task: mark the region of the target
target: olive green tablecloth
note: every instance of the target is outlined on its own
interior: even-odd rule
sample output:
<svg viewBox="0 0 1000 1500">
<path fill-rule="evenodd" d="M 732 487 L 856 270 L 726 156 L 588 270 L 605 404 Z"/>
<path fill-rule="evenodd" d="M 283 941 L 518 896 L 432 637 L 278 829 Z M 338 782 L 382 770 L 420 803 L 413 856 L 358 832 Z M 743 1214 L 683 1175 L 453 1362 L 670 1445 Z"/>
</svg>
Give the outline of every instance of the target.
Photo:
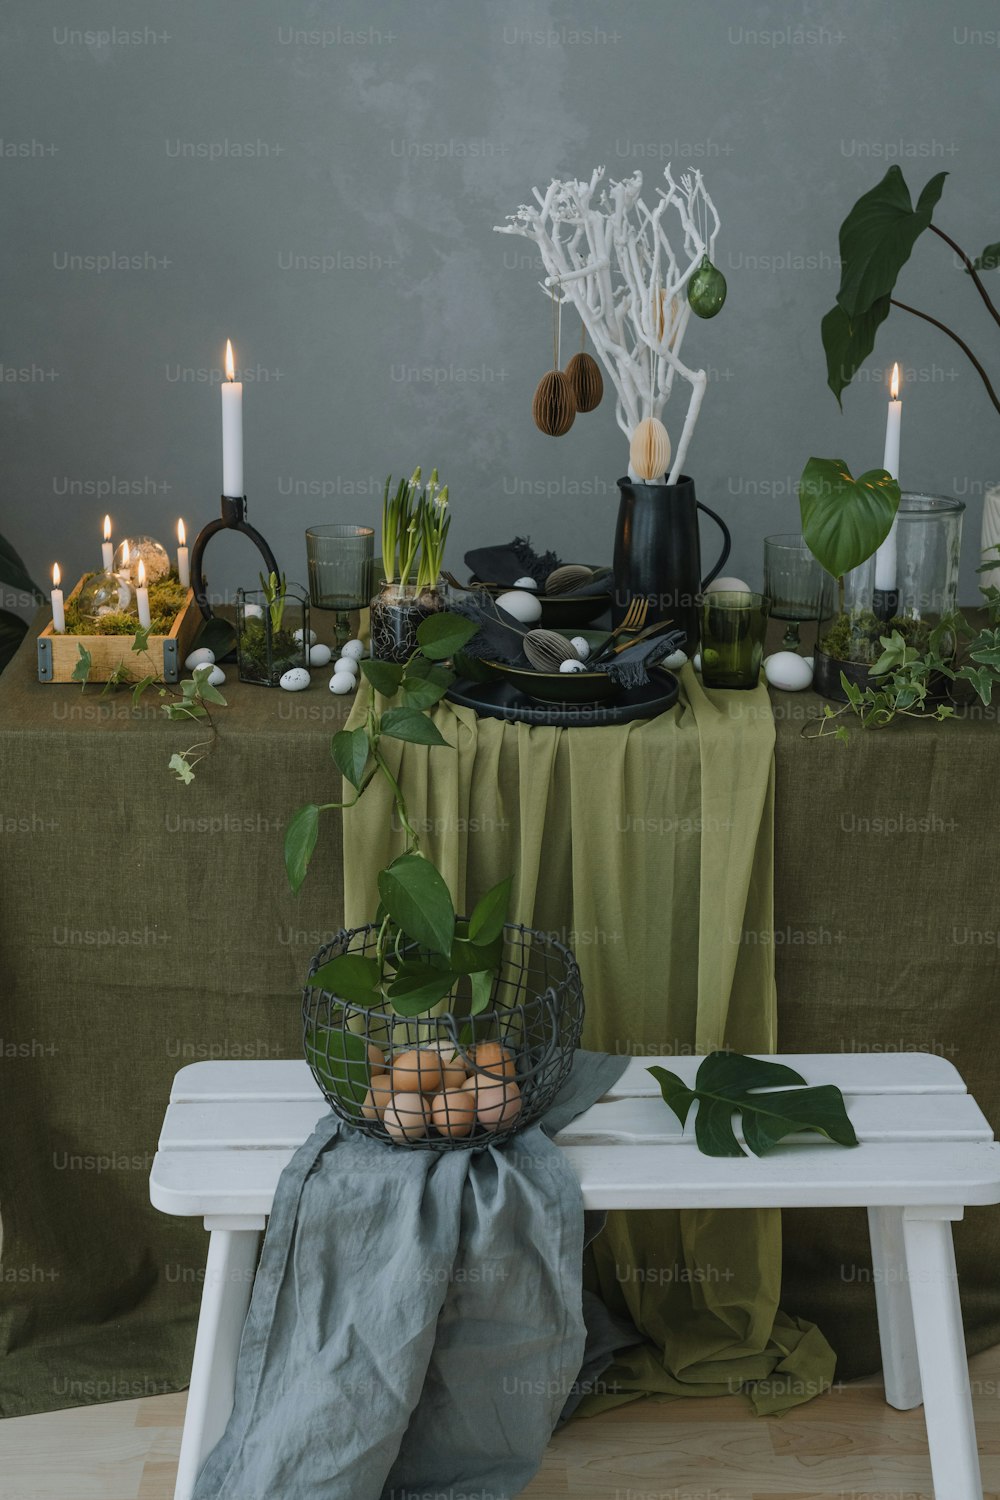
<svg viewBox="0 0 1000 1500">
<path fill-rule="evenodd" d="M 173 1074 L 199 1058 L 300 1055 L 299 989 L 310 955 L 343 920 L 341 832 L 331 817 L 301 896 L 287 894 L 280 861 L 284 823 L 300 803 L 337 794 L 328 742 L 351 708 L 321 684 L 299 696 L 228 683 L 218 746 L 187 789 L 166 773 L 168 755 L 189 741 L 152 706 L 133 715 L 127 697 L 37 683 L 31 638 L 0 679 L 0 815 L 3 831 L 0 1010 L 0 1413 L 5 1415 L 180 1388 L 188 1376 L 207 1242 L 201 1222 L 168 1218 L 148 1205 L 148 1172 Z M 736 980 L 775 961 L 781 1050 L 929 1048 L 953 1058 L 993 1122 L 1000 1120 L 1000 1049 L 994 1011 L 1000 989 L 1000 922 L 997 911 L 1000 804 L 993 791 L 999 742 L 993 717 L 944 726 L 908 724 L 844 747 L 799 739 L 801 715 L 819 712 L 817 698 L 776 694 L 774 931 L 744 931 Z M 702 835 L 677 797 L 677 769 L 664 745 L 665 732 L 600 735 L 602 759 L 629 777 L 633 846 L 663 844 L 657 880 L 638 894 L 643 910 L 622 941 L 613 869 L 554 820 L 571 764 L 566 746 L 523 787 L 524 805 L 546 806 L 546 841 L 562 840 L 584 916 L 573 939 L 588 974 L 611 986 L 623 1037 L 658 1052 L 689 1045 L 700 1007 L 693 928 L 680 935 L 674 909 L 695 910 L 690 854 Z M 876 1369 L 878 1354 L 863 1213 L 784 1215 L 785 1307 L 818 1324 L 836 1346 L 840 1377 Z M 1000 1340 L 1000 1295 L 995 1274 L 1000 1211 L 973 1210 L 955 1232 L 970 1348 Z M 477 885 L 506 871 L 505 841 L 529 816 L 508 781 L 498 840 L 469 801 Z M 544 862 L 519 877 L 545 899 L 538 920 L 560 933 L 569 922 Z M 634 972 L 658 979 L 643 1013 Z M 604 1045 L 592 996 L 588 1040 Z M 698 1290 L 679 1276 L 666 1284 L 670 1296 Z M 622 1297 L 659 1289 L 625 1279 Z M 674 739 L 695 738 L 673 715 Z M 363 908 L 364 894 L 351 891 L 352 914 Z M 659 1000 L 670 980 L 671 1012 Z M 600 806 L 602 778 L 590 776 Z"/>
<path fill-rule="evenodd" d="M 773 727 L 766 693 L 705 693 L 691 667 L 685 667 L 680 703 L 658 719 L 619 727 L 555 728 L 507 725 L 446 704 L 434 710 L 437 725 L 454 750 L 382 741 L 423 846 L 445 875 L 459 910 L 470 911 L 479 895 L 509 872 L 515 874 L 510 919 L 555 935 L 573 949 L 580 964 L 586 1001 L 585 1045 L 607 1051 L 645 1054 L 707 1052 L 725 1044 L 741 1050 L 775 1050 L 774 947 L 743 937 L 772 931 Z M 613 1215 L 594 1252 L 591 1282 L 618 1314 L 629 1314 L 652 1342 L 606 1379 L 609 1394 L 617 1390 L 719 1393 L 751 1379 L 771 1382 L 761 1408 L 815 1395 L 832 1376 L 833 1356 L 819 1334 L 780 1313 L 780 1215 L 772 1212 Z M 392 827 L 392 794 L 379 777 L 343 819 L 347 924 L 369 921 L 377 903 L 376 874 L 403 845 L 402 831 Z M 360 693 L 351 724 L 364 722 L 368 691 Z"/>
</svg>

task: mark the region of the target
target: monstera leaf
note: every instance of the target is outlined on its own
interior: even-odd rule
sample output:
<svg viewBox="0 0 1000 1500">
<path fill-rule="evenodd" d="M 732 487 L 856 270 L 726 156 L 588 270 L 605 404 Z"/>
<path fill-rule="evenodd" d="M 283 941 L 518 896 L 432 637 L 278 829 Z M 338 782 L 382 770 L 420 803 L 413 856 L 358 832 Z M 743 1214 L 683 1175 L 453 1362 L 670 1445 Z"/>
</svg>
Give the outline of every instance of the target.
<svg viewBox="0 0 1000 1500">
<path fill-rule="evenodd" d="M 899 484 L 883 469 L 867 471 L 855 480 L 842 460 L 813 458 L 808 461 L 799 480 L 798 488 L 803 537 L 812 554 L 834 578 L 839 578 L 869 558 L 889 533 L 900 499 Z"/>
<path fill-rule="evenodd" d="M 698 1147 L 706 1155 L 718 1157 L 745 1156 L 733 1129 L 733 1115 L 740 1112 L 745 1143 L 754 1155 L 761 1156 L 789 1135 L 812 1130 L 845 1147 L 859 1144 L 846 1110 L 841 1091 L 833 1085 L 780 1089 L 778 1085 L 806 1083 L 791 1067 L 733 1053 L 715 1052 L 706 1056 L 698 1069 L 693 1090 L 676 1075 L 656 1065 L 648 1070 L 659 1083 L 664 1100 L 684 1126 L 692 1104 L 698 1102 L 695 1130 Z"/>
</svg>

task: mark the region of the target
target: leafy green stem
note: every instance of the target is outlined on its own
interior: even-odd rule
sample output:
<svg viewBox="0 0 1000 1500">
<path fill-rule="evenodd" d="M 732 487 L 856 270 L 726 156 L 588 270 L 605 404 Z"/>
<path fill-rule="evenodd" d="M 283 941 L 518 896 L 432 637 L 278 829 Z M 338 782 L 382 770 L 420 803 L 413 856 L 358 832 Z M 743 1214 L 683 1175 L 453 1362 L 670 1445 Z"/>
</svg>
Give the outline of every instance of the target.
<svg viewBox="0 0 1000 1500">
<path fill-rule="evenodd" d="M 1000 312 L 993 303 L 983 283 L 980 278 L 973 262 L 963 249 L 945 232 L 932 222 L 928 227 L 953 249 L 962 261 L 971 277 L 976 288 L 995 321 L 1000 325 Z"/>
<path fill-rule="evenodd" d="M 983 366 L 966 342 L 946 324 L 929 314 L 901 301 L 894 297 L 889 298 L 891 304 L 931 324 L 943 332 L 960 347 L 979 375 L 990 399 L 996 410 L 1000 413 L 1000 401 Z"/>
</svg>

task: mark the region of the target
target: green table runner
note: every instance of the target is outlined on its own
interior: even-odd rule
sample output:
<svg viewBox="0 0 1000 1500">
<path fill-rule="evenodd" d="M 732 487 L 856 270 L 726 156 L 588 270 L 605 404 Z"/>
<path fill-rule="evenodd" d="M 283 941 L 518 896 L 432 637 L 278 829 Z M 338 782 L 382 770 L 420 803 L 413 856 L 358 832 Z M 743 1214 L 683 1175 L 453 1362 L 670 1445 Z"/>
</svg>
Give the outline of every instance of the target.
<svg viewBox="0 0 1000 1500">
<path fill-rule="evenodd" d="M 445 875 L 459 910 L 469 910 L 483 890 L 513 871 L 512 919 L 554 934 L 572 948 L 581 964 L 587 1007 L 584 1044 L 598 1049 L 639 1054 L 706 1052 L 722 1045 L 763 1052 L 775 1050 L 774 946 L 766 939 L 772 928 L 773 725 L 765 689 L 745 694 L 706 692 L 687 666 L 680 703 L 656 720 L 624 726 L 564 730 L 480 719 L 470 710 L 443 704 L 434 711 L 437 726 L 457 751 L 383 741 L 425 849 Z M 833 1354 L 816 1330 L 787 1318 L 778 1307 L 781 1259 L 780 1214 L 748 1213 L 612 1214 L 589 1267 L 590 1280 L 614 1311 L 629 1314 L 651 1342 L 607 1378 L 608 1395 L 589 1398 L 586 1407 L 651 1391 L 712 1394 L 758 1380 L 757 1409 L 776 1409 L 817 1394 L 832 1377 Z M 376 906 L 376 871 L 404 846 L 401 830 L 390 827 L 391 796 L 379 778 L 344 818 L 345 909 L 348 926 L 369 921 Z M 366 712 L 363 694 L 352 712 L 352 727 Z"/>
</svg>

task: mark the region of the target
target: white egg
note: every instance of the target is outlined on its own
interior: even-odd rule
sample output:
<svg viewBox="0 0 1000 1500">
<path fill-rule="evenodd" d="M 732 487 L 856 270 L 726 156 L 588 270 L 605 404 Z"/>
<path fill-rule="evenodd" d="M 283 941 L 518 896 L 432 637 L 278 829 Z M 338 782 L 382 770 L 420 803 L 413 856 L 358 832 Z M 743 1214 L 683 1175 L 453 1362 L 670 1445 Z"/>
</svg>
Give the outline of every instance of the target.
<svg viewBox="0 0 1000 1500">
<path fill-rule="evenodd" d="M 335 671 L 329 682 L 330 690 L 337 694 L 345 694 L 353 692 L 357 685 L 357 680 L 354 674 L 344 671 Z"/>
<path fill-rule="evenodd" d="M 581 636 L 577 636 L 570 639 L 570 644 L 576 652 L 578 657 L 581 661 L 586 661 L 590 655 L 591 649 L 589 642 Z"/>
<path fill-rule="evenodd" d="M 584 662 L 571 658 L 561 662 L 559 669 L 561 673 L 572 673 L 586 671 L 586 666 Z"/>
<path fill-rule="evenodd" d="M 522 589 L 537 592 L 538 588 L 537 582 L 532 578 L 528 576 L 524 576 L 515 580 L 513 587 L 516 589 Z"/>
<path fill-rule="evenodd" d="M 263 606 L 255 603 L 245 603 L 243 607 L 244 618 L 263 618 Z"/>
<path fill-rule="evenodd" d="M 310 685 L 310 674 L 305 668 L 297 667 L 286 671 L 279 679 L 279 686 L 288 691 L 301 691 Z"/>
<path fill-rule="evenodd" d="M 542 608 L 540 600 L 533 594 L 524 590 L 511 590 L 497 596 L 495 604 L 513 618 L 524 624 L 533 624 L 541 618 Z"/>
<path fill-rule="evenodd" d="M 199 665 L 215 663 L 215 654 L 210 648 L 204 647 L 192 651 L 185 659 L 185 668 L 192 670 Z"/>
<path fill-rule="evenodd" d="M 359 664 L 357 659 L 353 657 L 341 656 L 336 661 L 334 667 L 334 672 L 348 672 L 357 679 L 359 669 Z"/>
<path fill-rule="evenodd" d="M 363 643 L 357 639 L 351 639 L 343 647 L 341 651 L 341 656 L 359 659 L 363 657 L 366 653 L 366 649 Z"/>
<path fill-rule="evenodd" d="M 751 592 L 748 584 L 739 578 L 732 576 L 725 576 L 714 579 L 706 588 L 704 592 L 708 593 L 725 591 L 736 592 Z"/>
<path fill-rule="evenodd" d="M 214 665 L 207 678 L 207 682 L 213 686 L 219 686 L 226 681 L 226 677 L 225 673 L 221 667 Z"/>
<path fill-rule="evenodd" d="M 786 691 L 801 691 L 811 685 L 813 674 L 811 665 L 803 658 L 791 651 L 780 651 L 765 658 L 763 665 L 765 678 L 771 686 Z"/>
<path fill-rule="evenodd" d="M 331 660 L 333 654 L 331 648 L 324 643 L 311 645 L 309 652 L 309 659 L 310 665 L 322 667 L 328 665 Z"/>
<path fill-rule="evenodd" d="M 293 633 L 293 637 L 297 642 L 302 643 L 304 638 L 304 634 L 303 629 L 299 628 Z M 309 641 L 310 645 L 316 643 L 317 639 L 316 632 L 310 629 L 309 633 Z"/>
<path fill-rule="evenodd" d="M 661 665 L 672 671 L 678 671 L 688 660 L 687 656 L 683 650 L 676 650 L 662 661 Z"/>
<path fill-rule="evenodd" d="M 700 651 L 694 655 L 692 659 L 692 664 L 696 673 L 701 673 L 702 667 Z"/>
</svg>

